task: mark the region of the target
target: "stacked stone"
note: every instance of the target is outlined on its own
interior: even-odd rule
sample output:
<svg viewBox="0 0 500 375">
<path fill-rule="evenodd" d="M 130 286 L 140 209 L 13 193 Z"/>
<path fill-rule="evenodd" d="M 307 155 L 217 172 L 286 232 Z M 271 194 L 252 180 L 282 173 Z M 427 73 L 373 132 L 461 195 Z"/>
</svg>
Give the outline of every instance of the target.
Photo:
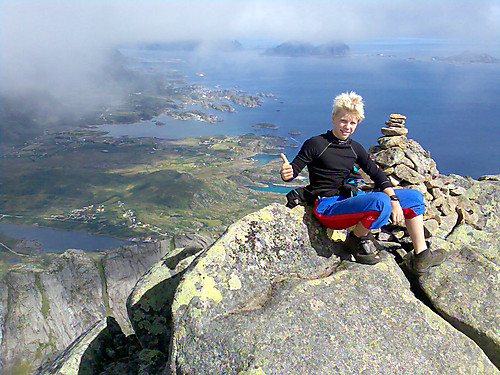
<svg viewBox="0 0 500 375">
<path fill-rule="evenodd" d="M 391 114 L 390 119 L 381 130 L 383 136 L 378 139 L 378 145 L 371 147 L 369 151 L 372 158 L 386 174 L 395 188 L 412 188 L 421 192 L 424 196 L 426 203 L 426 211 L 424 215 L 424 224 L 427 237 L 437 236 L 443 238 L 447 236 L 458 223 L 465 222 L 475 225 L 477 220 L 474 214 L 472 205 L 468 198 L 463 196 L 465 189 L 454 184 L 454 179 L 447 176 L 440 175 L 435 162 L 419 143 L 406 137 L 408 130 L 405 126 L 406 116 L 399 114 Z M 382 229 L 378 236 L 381 241 L 394 241 L 398 243 L 407 243 L 411 242 L 405 228 L 397 225 Z"/>
<path fill-rule="evenodd" d="M 381 129 L 382 134 L 386 136 L 403 136 L 407 134 L 409 130 L 404 127 L 406 116 L 398 114 L 390 114 L 390 120 L 385 122 L 386 126 Z"/>
</svg>

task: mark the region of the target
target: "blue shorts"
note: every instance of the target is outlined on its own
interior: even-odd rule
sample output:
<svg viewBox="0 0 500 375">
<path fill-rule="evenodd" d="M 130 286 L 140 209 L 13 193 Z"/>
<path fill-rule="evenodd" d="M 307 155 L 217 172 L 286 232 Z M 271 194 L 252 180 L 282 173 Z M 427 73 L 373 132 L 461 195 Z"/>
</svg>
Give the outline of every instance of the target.
<svg viewBox="0 0 500 375">
<path fill-rule="evenodd" d="M 392 210 L 390 198 L 387 194 L 380 192 L 366 192 L 360 191 L 357 196 L 348 198 L 340 196 L 325 197 L 317 200 L 314 206 L 314 214 L 323 225 L 329 228 L 336 229 L 346 229 L 360 222 L 367 228 L 372 229 L 380 228 L 387 223 L 390 217 Z M 412 189 L 394 189 L 395 193 L 398 197 L 406 219 L 412 218 L 425 213 L 425 206 L 423 194 L 416 190 Z"/>
</svg>

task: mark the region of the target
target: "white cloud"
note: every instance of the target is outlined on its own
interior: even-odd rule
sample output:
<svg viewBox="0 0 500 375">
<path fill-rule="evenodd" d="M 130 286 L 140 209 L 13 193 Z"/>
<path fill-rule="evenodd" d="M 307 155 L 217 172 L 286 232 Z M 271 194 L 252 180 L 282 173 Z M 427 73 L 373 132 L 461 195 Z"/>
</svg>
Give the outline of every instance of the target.
<svg viewBox="0 0 500 375">
<path fill-rule="evenodd" d="M 327 38 L 333 33 L 344 39 L 356 38 L 424 35 L 473 36 L 489 35 L 498 38 L 500 27 L 499 4 L 491 1 L 437 0 L 333 1 L 279 1 L 275 0 L 259 1 L 150 1 L 84 1 L 8 0 L 1 2 L 7 29 L 15 30 L 18 35 L 32 34 L 32 30 L 41 37 L 63 35 L 67 37 L 78 37 L 109 41 L 139 39 L 164 39 L 208 37 L 230 37 L 252 33 L 282 37 L 289 35 L 303 36 L 307 39 L 314 38 Z"/>
<path fill-rule="evenodd" d="M 328 1 L 324 0 L 300 1 L 271 0 L 263 1 L 150 1 L 89 1 L 5 0 L 0 3 L 0 72 L 3 85 L 9 82 L 18 87 L 34 85 L 75 86 L 100 66 L 103 52 L 112 44 L 139 41 L 164 41 L 180 39 L 236 39 L 252 36 L 263 39 L 268 38 L 279 42 L 291 39 L 306 40 L 319 43 L 331 40 L 341 40 L 349 43 L 365 39 L 407 37 L 430 37 L 455 38 L 474 43 L 485 42 L 500 43 L 500 5 L 495 1 L 433 0 Z"/>
</svg>

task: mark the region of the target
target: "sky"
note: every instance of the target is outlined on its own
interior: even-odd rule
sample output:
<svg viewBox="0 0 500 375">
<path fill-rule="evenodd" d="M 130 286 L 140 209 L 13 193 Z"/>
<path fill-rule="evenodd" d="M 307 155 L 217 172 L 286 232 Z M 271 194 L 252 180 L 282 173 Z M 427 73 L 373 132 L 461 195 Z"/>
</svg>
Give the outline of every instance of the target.
<svg viewBox="0 0 500 375">
<path fill-rule="evenodd" d="M 282 39 L 328 40 L 332 37 L 347 40 L 404 36 L 411 37 L 425 37 L 430 36 L 484 39 L 500 38 L 500 0 L 311 0 L 307 1 L 282 0 L 248 1 L 236 0 L 187 0 L 183 1 L 119 0 L 52 0 L 4 0 L 0 2 L 3 37 L 13 38 L 13 41 L 46 43 L 51 40 L 59 44 L 63 40 L 84 43 L 127 41 L 136 39 L 219 38 L 235 38 L 251 35 L 266 36 Z"/>
<path fill-rule="evenodd" d="M 335 40 L 351 43 L 387 39 L 412 40 L 430 38 L 479 46 L 484 43 L 495 49 L 500 45 L 500 0 L 481 1 L 475 0 L 318 0 L 300 1 L 268 0 L 263 1 L 223 0 L 152 1 L 148 0 L 99 0 L 53 0 L 0 0 L 0 90 L 28 90 L 38 87 L 48 87 L 62 95 L 69 88 L 90 84 L 84 79 L 102 66 L 104 57 L 110 47 L 124 43 L 148 41 L 155 42 L 192 39 L 212 40 L 221 39 L 241 40 L 246 47 L 267 46 L 289 40 L 300 40 L 320 43 Z"/>
</svg>

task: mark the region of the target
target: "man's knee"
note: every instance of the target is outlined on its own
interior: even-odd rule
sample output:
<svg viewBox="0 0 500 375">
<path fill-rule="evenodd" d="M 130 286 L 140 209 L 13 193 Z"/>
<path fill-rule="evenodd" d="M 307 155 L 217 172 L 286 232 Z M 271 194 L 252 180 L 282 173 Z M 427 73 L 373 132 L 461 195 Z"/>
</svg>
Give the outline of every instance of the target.
<svg viewBox="0 0 500 375">
<path fill-rule="evenodd" d="M 367 194 L 367 198 L 370 200 L 369 205 L 370 209 L 366 210 L 366 214 L 361 221 L 364 226 L 368 228 L 373 229 L 378 228 L 385 224 L 389 218 L 392 211 L 391 202 L 389 197 L 385 193 L 379 192 L 375 192 Z"/>
<path fill-rule="evenodd" d="M 404 214 L 406 218 L 411 218 L 422 214 L 425 212 L 425 208 L 424 195 L 417 190 L 413 189 L 395 189 L 396 196 L 397 194 L 400 199 L 400 203 L 403 209 Z"/>
<path fill-rule="evenodd" d="M 389 214 L 392 210 L 391 205 L 391 201 L 388 195 L 384 193 L 380 192 L 374 192 L 372 194 L 378 209 L 378 211 L 383 212 L 389 210 Z"/>
</svg>

